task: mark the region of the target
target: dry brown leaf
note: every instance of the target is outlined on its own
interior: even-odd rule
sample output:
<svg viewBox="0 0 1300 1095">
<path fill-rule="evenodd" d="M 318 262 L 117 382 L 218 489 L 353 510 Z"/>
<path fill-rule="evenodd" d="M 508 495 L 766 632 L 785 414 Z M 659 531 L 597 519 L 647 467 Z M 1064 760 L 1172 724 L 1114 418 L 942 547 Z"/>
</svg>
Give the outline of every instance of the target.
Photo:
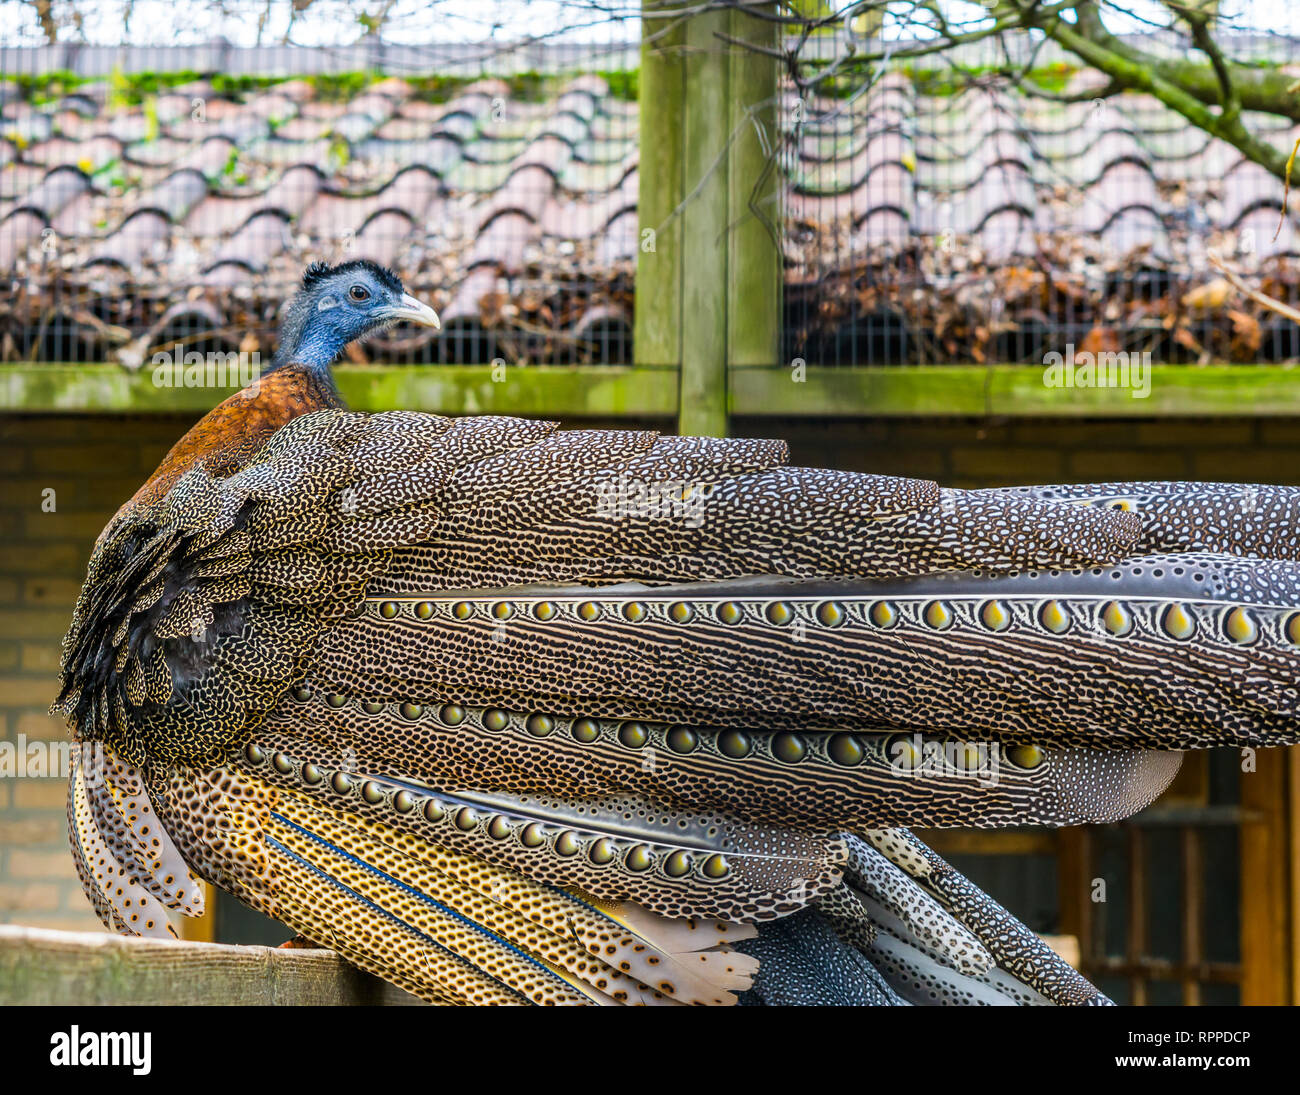
<svg viewBox="0 0 1300 1095">
<path fill-rule="evenodd" d="M 1253 361 L 1262 343 L 1262 332 L 1259 322 L 1250 314 L 1236 310 L 1230 310 L 1227 314 L 1232 323 L 1233 332 L 1230 344 L 1230 352 L 1233 359 L 1239 361 Z"/>
<path fill-rule="evenodd" d="M 505 295 L 497 290 L 485 294 L 480 299 L 479 304 L 480 322 L 484 328 L 490 328 L 498 326 L 506 300 Z"/>
<path fill-rule="evenodd" d="M 1225 278 L 1217 278 L 1205 284 L 1188 291 L 1182 298 L 1183 306 L 1195 312 L 1203 313 L 1220 310 L 1233 294 L 1233 287 Z"/>
<path fill-rule="evenodd" d="M 1173 336 L 1175 342 L 1192 353 L 1199 356 L 1203 351 L 1201 344 L 1187 327 L 1179 327 L 1175 329 Z"/>
<path fill-rule="evenodd" d="M 1095 326 L 1085 335 L 1077 351 L 1095 354 L 1102 352 L 1118 352 L 1122 349 L 1118 333 L 1112 328 L 1100 326 Z"/>
</svg>

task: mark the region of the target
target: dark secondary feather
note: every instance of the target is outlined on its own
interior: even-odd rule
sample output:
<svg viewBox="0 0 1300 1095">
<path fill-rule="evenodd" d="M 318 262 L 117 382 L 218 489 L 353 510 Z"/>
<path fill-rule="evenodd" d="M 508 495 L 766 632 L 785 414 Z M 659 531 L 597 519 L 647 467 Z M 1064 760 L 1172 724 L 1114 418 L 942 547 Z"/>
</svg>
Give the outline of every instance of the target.
<svg viewBox="0 0 1300 1095">
<path fill-rule="evenodd" d="M 66 643 L 63 705 L 80 733 L 139 770 L 170 836 L 193 867 L 254 905 L 427 997 L 490 1002 L 693 999 L 733 992 L 754 970 L 723 971 L 733 951 L 703 945 L 675 952 L 673 916 L 752 924 L 810 908 L 885 979 L 863 993 L 939 991 L 945 998 L 1080 1001 L 1096 998 L 996 908 L 899 834 L 878 837 L 896 872 L 868 869 L 850 836 L 910 824 L 1063 824 L 1123 817 L 1158 795 L 1178 766 L 1177 748 L 1215 743 L 1278 743 L 1295 739 L 1296 569 L 1286 549 L 1249 566 L 1233 553 L 1267 542 L 1263 534 L 1209 533 L 1200 517 L 1223 505 L 1223 488 L 1206 488 L 1190 503 L 1162 484 L 1130 492 L 1159 511 L 1153 529 L 1111 495 L 943 491 L 930 482 L 785 467 L 782 445 L 603 431 L 557 432 L 546 422 L 324 411 L 291 421 L 243 469 L 218 479 L 195 467 L 101 543 Z M 703 982 L 621 970 L 615 957 L 644 946 L 685 968 L 707 967 Z M 828 958 L 815 928 L 787 987 L 817 968 L 830 983 L 849 975 L 859 958 Z M 596 918 L 578 951 L 531 932 L 582 915 Z M 937 910 L 928 921 L 893 900 L 907 877 Z M 754 943 L 774 977 L 789 947 Z M 969 937 L 977 938 L 995 966 L 968 966 Z M 1266 512 L 1283 499 L 1260 487 Z"/>
</svg>

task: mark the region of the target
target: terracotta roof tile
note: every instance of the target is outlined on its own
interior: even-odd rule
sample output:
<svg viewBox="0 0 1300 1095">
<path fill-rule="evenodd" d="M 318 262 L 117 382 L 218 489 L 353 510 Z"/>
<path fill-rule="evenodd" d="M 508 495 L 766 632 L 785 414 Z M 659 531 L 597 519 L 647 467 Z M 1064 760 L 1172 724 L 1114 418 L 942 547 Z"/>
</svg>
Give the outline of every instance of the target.
<svg viewBox="0 0 1300 1095">
<path fill-rule="evenodd" d="M 224 283 L 231 272 L 222 267 L 242 267 L 245 273 L 259 273 L 265 270 L 270 260 L 289 246 L 288 218 L 277 210 L 264 210 L 253 215 L 220 248 L 205 272 L 205 281 Z"/>
<path fill-rule="evenodd" d="M 356 236 L 350 252 L 354 257 L 370 259 L 384 266 L 399 266 L 408 238 L 416 228 L 417 222 L 410 214 L 400 210 L 384 209 L 368 219 Z"/>
<path fill-rule="evenodd" d="M 504 80 L 478 80 L 442 102 L 429 101 L 402 79 L 384 79 L 342 101 L 324 100 L 310 80 L 287 80 L 237 100 L 221 96 L 203 79 L 155 97 L 148 108 L 111 108 L 106 84 L 88 85 L 52 104 L 26 102 L 18 86 L 0 84 L 0 271 L 36 287 L 80 279 L 135 294 L 133 346 L 178 320 L 177 300 L 191 300 L 186 322 L 222 318 L 233 297 L 264 302 L 238 321 L 268 328 L 306 260 L 364 255 L 394 266 L 416 291 L 431 295 L 447 323 L 443 334 L 404 331 L 368 344 L 365 352 L 417 360 L 627 360 L 630 355 L 630 286 L 639 249 L 637 105 L 613 98 L 603 78 L 586 74 L 535 101 L 516 98 Z M 1148 95 L 1063 104 L 981 85 L 951 96 L 922 96 L 910 78 L 895 72 L 855 99 L 781 96 L 781 113 L 794 127 L 783 153 L 788 342 L 829 339 L 825 346 L 857 345 L 862 329 L 893 331 L 882 344 L 911 355 L 926 337 L 909 299 L 928 316 L 949 298 L 967 310 L 988 304 L 990 270 L 1048 262 L 1079 287 L 1074 307 L 1105 311 L 1107 295 L 1137 268 L 1188 272 L 1191 249 L 1212 240 L 1247 263 L 1273 262 L 1300 252 L 1300 224 L 1288 218 L 1278 232 L 1282 185 L 1228 146 L 1194 129 Z M 1294 138 L 1286 120 L 1250 119 L 1281 146 Z"/>
<path fill-rule="evenodd" d="M 111 265 L 128 274 L 134 274 L 146 259 L 156 263 L 165 258 L 170 235 L 170 222 L 166 216 L 150 208 L 144 208 L 130 214 L 111 236 L 94 246 L 85 266 Z"/>
</svg>

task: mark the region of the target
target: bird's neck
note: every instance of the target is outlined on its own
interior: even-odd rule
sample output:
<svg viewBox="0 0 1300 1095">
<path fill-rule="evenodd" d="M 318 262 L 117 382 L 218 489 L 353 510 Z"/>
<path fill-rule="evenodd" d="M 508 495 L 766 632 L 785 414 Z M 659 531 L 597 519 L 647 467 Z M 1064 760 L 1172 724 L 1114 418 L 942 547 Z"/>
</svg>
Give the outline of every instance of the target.
<svg viewBox="0 0 1300 1095">
<path fill-rule="evenodd" d="M 332 405 L 343 406 L 333 375 L 332 366 L 342 352 L 348 340 L 343 334 L 327 324 L 309 322 L 313 311 L 308 303 L 304 306 L 292 309 L 281 330 L 278 348 L 268 374 L 286 370 L 305 373 Z"/>
<path fill-rule="evenodd" d="M 316 326 L 309 326 L 298 332 L 287 331 L 281 338 L 273 363 L 273 369 L 291 364 L 319 373 L 327 373 L 344 349 L 347 340 L 333 329 Z"/>
<path fill-rule="evenodd" d="M 308 289 L 297 293 L 286 310 L 280 330 L 277 351 L 271 369 L 281 368 L 291 363 L 324 374 L 342 352 L 349 339 L 347 333 L 331 322 L 333 298 L 321 298 L 318 292 Z"/>
</svg>

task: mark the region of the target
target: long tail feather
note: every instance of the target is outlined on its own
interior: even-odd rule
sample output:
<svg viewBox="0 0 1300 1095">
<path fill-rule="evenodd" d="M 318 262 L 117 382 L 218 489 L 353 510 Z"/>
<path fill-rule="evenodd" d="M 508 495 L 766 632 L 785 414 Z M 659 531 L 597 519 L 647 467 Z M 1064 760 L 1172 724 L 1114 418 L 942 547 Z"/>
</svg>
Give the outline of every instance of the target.
<svg viewBox="0 0 1300 1095">
<path fill-rule="evenodd" d="M 551 797 L 598 799 L 633 794 L 749 818 L 756 823 L 785 826 L 800 822 L 832 828 L 842 826 L 1063 824 L 1120 819 L 1147 805 L 1166 787 L 1179 768 L 1182 753 L 1008 745 L 909 732 L 882 734 L 820 731 L 814 726 L 801 733 L 680 726 L 629 719 L 577 717 L 495 708 L 360 701 L 341 693 L 304 690 L 271 713 L 263 736 L 267 747 L 312 760 L 313 752 L 296 735 L 305 732 L 335 756 L 363 756 L 381 772 L 395 768 L 415 779 L 434 781 L 469 800 L 491 801 L 493 792 L 545 800 Z M 538 748 L 546 749 L 546 765 L 534 763 Z"/>
<path fill-rule="evenodd" d="M 191 779 L 171 778 L 163 796 L 163 816 L 185 836 L 181 847 L 202 858 L 243 900 L 426 999 L 481 1003 L 732 1003 L 753 977 L 754 960 L 730 948 L 754 934 L 752 926 L 703 920 L 669 920 L 629 903 L 606 902 L 451 851 L 423 837 L 315 799 L 297 789 L 263 782 L 255 770 L 246 773 L 218 772 Z M 215 855 L 209 831 L 246 831 L 253 816 L 261 834 L 263 862 L 255 874 L 236 880 L 226 858 L 240 857 L 241 837 Z M 205 803 L 209 821 L 197 831 L 186 829 L 196 797 Z"/>
<path fill-rule="evenodd" d="M 72 765 L 69 782 L 68 819 L 70 840 L 80 880 L 102 922 L 110 929 L 124 934 L 173 939 L 177 935 L 168 918 L 167 907 L 185 907 L 191 914 L 202 909 L 198 889 L 183 902 L 185 889 L 171 873 L 160 878 L 153 872 L 139 870 L 129 840 L 112 830 L 102 830 L 96 819 L 96 801 L 102 806 L 110 794 L 103 783 L 110 778 L 94 762 L 94 747 L 84 746 L 71 751 Z M 171 857 L 160 854 L 154 870 L 167 870 L 161 865 Z"/>
<path fill-rule="evenodd" d="M 1132 550 L 1133 555 L 1178 552 L 1226 553 L 1258 559 L 1300 560 L 1300 487 L 1234 483 L 1139 482 L 1000 488 L 976 492 L 981 495 L 1051 502 L 1059 501 L 1132 513 L 1141 518 L 1142 534 Z"/>
<path fill-rule="evenodd" d="M 272 784 L 294 789 L 320 802 L 341 807 L 438 846 L 478 857 L 545 882 L 582 890 L 607 900 L 627 900 L 667 915 L 759 920 L 793 911 L 838 884 L 845 852 L 836 836 L 752 824 L 727 815 L 702 813 L 634 797 L 569 800 L 557 797 L 519 797 L 458 791 L 453 793 L 387 775 L 385 766 L 353 751 L 345 768 L 338 756 L 285 736 L 261 734 L 245 752 L 242 762 Z"/>
<path fill-rule="evenodd" d="M 896 934 L 921 941 L 947 965 L 961 974 L 972 977 L 985 973 L 996 964 L 995 959 L 973 933 L 957 921 L 903 871 L 874 849 L 860 840 L 848 838 L 849 856 L 847 878 L 867 906 L 869 913 L 888 913 L 896 927 Z M 880 923 L 885 919 L 880 915 L 871 915 L 874 921 Z"/>
<path fill-rule="evenodd" d="M 926 889 L 954 918 L 968 928 L 995 959 L 1000 969 L 1054 1004 L 1109 1004 L 1108 1000 L 1008 911 L 964 877 L 906 829 L 864 831 L 862 838 Z"/>
<path fill-rule="evenodd" d="M 747 987 L 748 964 L 741 955 L 725 962 L 723 952 L 707 949 L 752 935 L 752 929 L 726 924 L 717 926 L 665 920 L 631 905 L 601 904 L 585 895 L 535 883 L 524 877 L 393 832 L 379 823 L 368 823 L 290 792 L 277 795 L 278 807 L 295 822 L 277 812 L 271 816 L 276 826 L 290 825 L 319 843 L 366 848 L 366 867 L 395 879 L 426 879 L 425 901 L 435 901 L 465 920 L 612 996 L 608 985 L 639 978 L 643 992 L 657 992 L 691 1002 L 728 1003 L 710 973 L 714 971 L 724 987 Z"/>
<path fill-rule="evenodd" d="M 1029 572 L 1013 576 L 937 575 L 900 584 L 752 583 L 652 589 L 475 594 L 408 601 L 375 599 L 327 636 L 308 686 L 363 702 L 475 706 L 580 718 L 607 718 L 738 729 L 880 731 L 913 730 L 1021 744 L 1140 749 L 1286 743 L 1300 735 L 1300 704 L 1292 687 L 1300 662 L 1300 568 L 1290 562 L 1248 562 L 1227 556 L 1152 556 L 1082 572 Z"/>
<path fill-rule="evenodd" d="M 97 827 L 123 869 L 167 908 L 192 917 L 202 915 L 203 897 L 201 888 L 154 811 L 140 774 L 125 764 L 108 748 L 81 747 L 83 773 L 87 773 L 87 795 Z"/>
</svg>

